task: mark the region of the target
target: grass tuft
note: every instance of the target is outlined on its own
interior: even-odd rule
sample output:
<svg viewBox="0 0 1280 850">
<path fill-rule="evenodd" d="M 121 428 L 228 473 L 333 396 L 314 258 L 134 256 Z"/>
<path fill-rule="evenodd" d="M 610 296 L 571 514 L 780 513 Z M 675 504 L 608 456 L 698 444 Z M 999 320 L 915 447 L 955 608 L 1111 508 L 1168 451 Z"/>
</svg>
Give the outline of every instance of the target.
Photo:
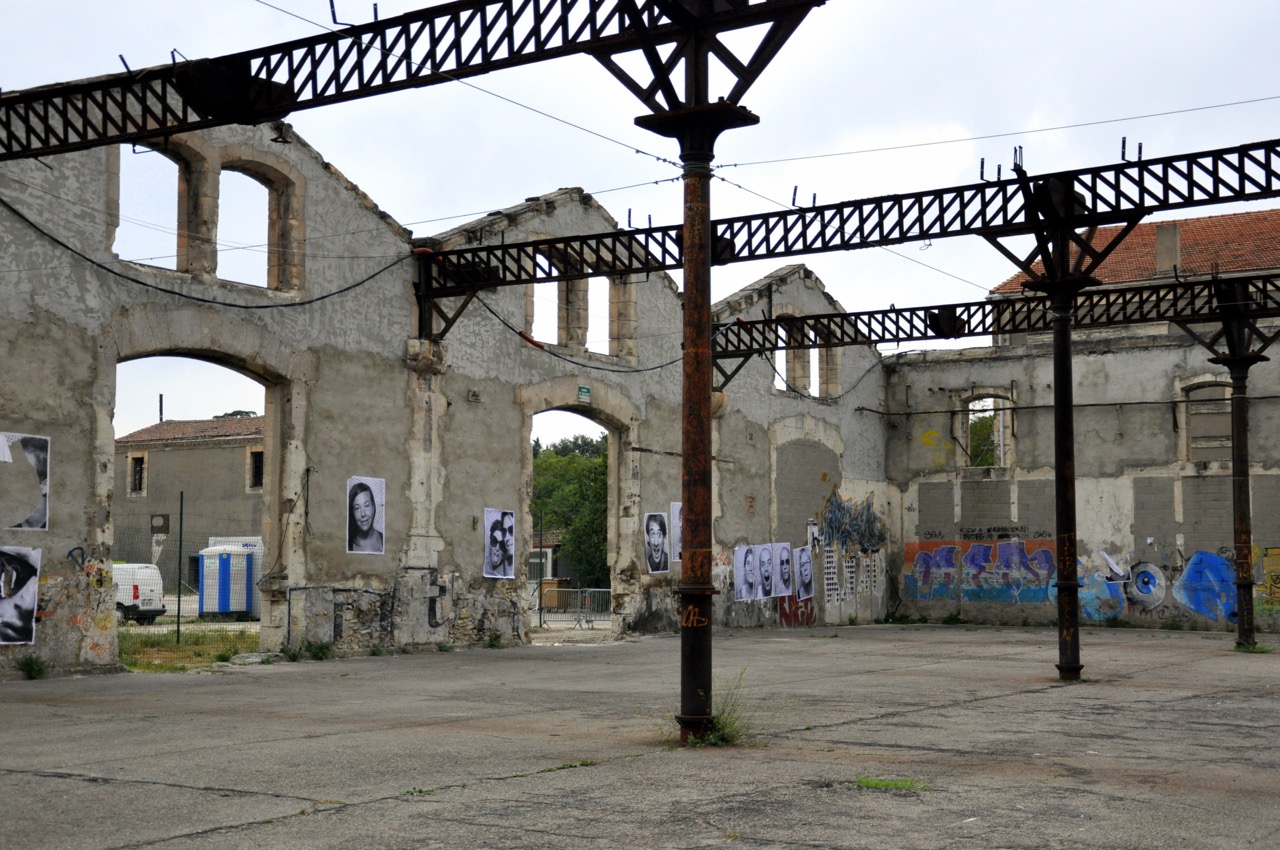
<svg viewBox="0 0 1280 850">
<path fill-rule="evenodd" d="M 493 632 L 488 635 L 487 644 L 488 648 L 493 649 L 503 649 L 503 639 L 501 634 L 497 632 Z"/>
<path fill-rule="evenodd" d="M 919 792 L 931 790 L 927 782 L 908 777 L 889 779 L 882 779 L 869 776 L 859 775 L 854 778 L 859 788 L 874 790 L 901 790 Z"/>
<path fill-rule="evenodd" d="M 1234 649 L 1238 652 L 1254 654 L 1265 654 L 1273 651 L 1272 647 L 1256 643 L 1248 644 L 1236 643 Z"/>
<path fill-rule="evenodd" d="M 18 670 L 21 671 L 28 680 L 35 680 L 43 678 L 47 672 L 47 667 L 43 659 L 34 653 L 29 652 L 17 657 L 15 664 Z"/>
<path fill-rule="evenodd" d="M 757 707 L 748 705 L 743 686 L 745 674 L 745 667 L 729 687 L 717 689 L 717 698 L 710 723 L 702 735 L 690 736 L 687 741 L 687 747 L 718 746 L 734 746 L 740 744 L 757 733 L 754 724 Z"/>
</svg>

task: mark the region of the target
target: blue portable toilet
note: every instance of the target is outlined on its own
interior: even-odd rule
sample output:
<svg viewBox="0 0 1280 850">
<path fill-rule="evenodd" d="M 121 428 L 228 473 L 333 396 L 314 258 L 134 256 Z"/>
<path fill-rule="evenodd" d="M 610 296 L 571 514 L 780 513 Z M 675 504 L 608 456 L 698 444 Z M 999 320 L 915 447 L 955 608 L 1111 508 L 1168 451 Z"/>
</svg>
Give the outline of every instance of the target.
<svg viewBox="0 0 1280 850">
<path fill-rule="evenodd" d="M 253 615 L 258 613 L 257 575 L 258 571 L 257 553 L 254 549 L 235 546 L 212 546 L 200 551 L 199 615 L 231 613 Z"/>
</svg>

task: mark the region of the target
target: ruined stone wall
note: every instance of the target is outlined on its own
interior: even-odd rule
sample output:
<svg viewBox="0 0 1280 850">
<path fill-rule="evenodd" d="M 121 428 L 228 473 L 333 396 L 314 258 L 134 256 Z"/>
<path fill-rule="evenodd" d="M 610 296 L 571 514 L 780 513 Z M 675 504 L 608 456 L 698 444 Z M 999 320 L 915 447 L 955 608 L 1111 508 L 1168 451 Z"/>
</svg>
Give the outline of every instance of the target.
<svg viewBox="0 0 1280 850">
<path fill-rule="evenodd" d="M 1057 617 L 1052 359 L 1047 345 L 1023 345 L 896 356 L 887 362 L 887 418 L 894 437 L 888 444 L 888 472 L 900 493 L 901 511 L 893 515 L 903 542 L 890 564 L 902 601 L 901 613 L 938 619 L 955 615 L 979 621 L 1047 623 Z M 1204 627 L 1233 629 L 1235 601 L 1230 461 L 1195 461 L 1187 446 L 1195 405 L 1188 404 L 1185 389 L 1208 380 L 1226 380 L 1226 370 L 1208 363 L 1206 353 L 1190 341 L 1162 333 L 1150 338 L 1088 339 L 1074 355 L 1077 527 L 1082 617 L 1087 621 L 1123 620 L 1153 626 L 1168 619 L 1187 620 Z M 1251 371 L 1251 474 L 1255 508 L 1280 487 L 1280 450 L 1270 436 L 1274 431 L 1280 375 L 1268 362 Z M 1010 462 L 988 467 L 970 466 L 963 450 L 965 405 L 971 397 L 999 391 L 1011 399 Z M 1267 600 L 1265 561 L 1280 544 L 1279 530 L 1266 510 L 1255 510 L 1253 534 L 1260 598 Z"/>
</svg>

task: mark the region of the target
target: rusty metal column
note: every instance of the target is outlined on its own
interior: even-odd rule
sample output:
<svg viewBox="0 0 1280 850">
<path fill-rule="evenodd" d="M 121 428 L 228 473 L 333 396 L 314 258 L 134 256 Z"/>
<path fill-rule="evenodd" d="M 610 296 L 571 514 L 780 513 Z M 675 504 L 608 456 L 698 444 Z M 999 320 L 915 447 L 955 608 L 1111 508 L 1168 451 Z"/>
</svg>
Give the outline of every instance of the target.
<svg viewBox="0 0 1280 850">
<path fill-rule="evenodd" d="M 711 579 L 711 395 L 712 391 L 710 281 L 710 151 L 682 151 L 684 190 L 684 250 L 683 334 L 684 356 L 682 430 L 682 454 L 683 544 L 681 585 L 681 697 L 678 721 L 682 741 L 704 733 L 712 715 L 712 602 L 714 591 Z"/>
<path fill-rule="evenodd" d="M 1062 681 L 1078 681 L 1082 669 L 1079 639 L 1079 583 L 1077 565 L 1073 379 L 1071 333 L 1072 314 L 1078 286 L 1069 280 L 1054 285 L 1051 291 L 1053 315 L 1053 356 L 1057 563 L 1057 596 L 1059 643 L 1059 676 Z"/>
<path fill-rule="evenodd" d="M 1232 380 L 1231 411 L 1232 433 L 1232 482 L 1234 529 L 1234 544 L 1237 598 L 1237 646 L 1252 647 L 1256 644 L 1254 619 L 1250 481 L 1247 377 L 1249 369 L 1257 359 L 1245 356 L 1231 358 L 1228 364 Z"/>
</svg>

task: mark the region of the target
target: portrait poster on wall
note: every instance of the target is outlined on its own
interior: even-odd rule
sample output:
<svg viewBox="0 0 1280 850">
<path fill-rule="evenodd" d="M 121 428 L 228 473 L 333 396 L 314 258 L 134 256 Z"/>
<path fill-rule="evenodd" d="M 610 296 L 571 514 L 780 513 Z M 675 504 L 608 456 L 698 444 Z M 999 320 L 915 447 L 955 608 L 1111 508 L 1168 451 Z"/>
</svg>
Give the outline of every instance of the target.
<svg viewBox="0 0 1280 850">
<path fill-rule="evenodd" d="M 755 556 L 756 566 L 759 577 L 759 598 L 771 598 L 775 593 L 775 581 L 776 575 L 773 560 L 774 547 L 772 543 L 755 545 Z"/>
<path fill-rule="evenodd" d="M 42 550 L 17 547 L 0 547 L 0 644 L 34 644 L 35 624 Z"/>
<path fill-rule="evenodd" d="M 773 591 L 773 595 L 777 597 L 792 596 L 794 586 L 793 553 L 790 542 L 773 543 L 773 558 L 775 573 Z"/>
<path fill-rule="evenodd" d="M 793 550 L 795 570 L 795 581 L 796 595 L 799 600 L 811 599 L 814 595 L 814 585 L 812 555 L 811 546 L 803 546 Z"/>
<path fill-rule="evenodd" d="M 501 579 L 511 579 L 515 578 L 514 565 L 515 548 L 514 533 L 514 511 L 485 507 L 484 512 L 484 562 L 483 575 L 488 578 Z"/>
<path fill-rule="evenodd" d="M 645 513 L 643 521 L 645 562 L 649 574 L 669 572 L 668 535 L 667 514 L 658 512 Z"/>
<path fill-rule="evenodd" d="M 0 431 L 0 505 L 4 506 L 0 521 L 7 528 L 19 530 L 48 530 L 49 472 L 49 459 L 50 441 L 48 437 Z"/>
<path fill-rule="evenodd" d="M 682 511 L 682 502 L 671 502 L 669 514 L 670 520 L 670 531 L 669 535 L 670 545 L 670 560 L 675 561 L 682 561 L 682 536 L 683 532 Z"/>
<path fill-rule="evenodd" d="M 759 575 L 756 563 L 756 546 L 746 545 L 734 548 L 734 569 L 735 589 L 734 598 L 738 601 L 748 601 L 761 598 L 760 590 Z"/>
<path fill-rule="evenodd" d="M 384 547 L 385 479 L 356 476 L 347 480 L 347 552 L 358 554 L 383 554 Z"/>
</svg>

